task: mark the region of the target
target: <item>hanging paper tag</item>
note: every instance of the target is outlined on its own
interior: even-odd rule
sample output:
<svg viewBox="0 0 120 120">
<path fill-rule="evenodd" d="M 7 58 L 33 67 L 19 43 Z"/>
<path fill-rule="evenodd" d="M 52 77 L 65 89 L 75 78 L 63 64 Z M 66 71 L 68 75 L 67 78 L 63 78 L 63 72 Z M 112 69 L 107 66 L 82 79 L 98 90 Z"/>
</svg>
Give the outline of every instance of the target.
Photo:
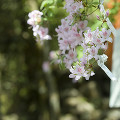
<svg viewBox="0 0 120 120">
<path fill-rule="evenodd" d="M 104 64 L 104 62 L 106 62 L 108 57 L 106 56 L 108 55 L 102 54 L 104 55 L 100 55 L 99 58 L 98 62 L 97 62 L 100 67 L 101 67 L 111 80 L 116 81 L 114 80 L 118 80 L 116 78 L 112 73 Z"/>
</svg>

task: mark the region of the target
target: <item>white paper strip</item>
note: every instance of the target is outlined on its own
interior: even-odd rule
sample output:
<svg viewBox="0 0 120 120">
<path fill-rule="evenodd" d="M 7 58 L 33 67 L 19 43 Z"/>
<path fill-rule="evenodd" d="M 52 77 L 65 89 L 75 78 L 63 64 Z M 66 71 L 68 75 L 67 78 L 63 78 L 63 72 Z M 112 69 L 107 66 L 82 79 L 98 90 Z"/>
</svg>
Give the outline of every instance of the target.
<svg viewBox="0 0 120 120">
<path fill-rule="evenodd" d="M 114 76 L 110 70 L 103 64 L 100 65 L 98 64 L 104 71 L 106 73 L 110 79 L 114 81 L 117 80 L 115 76 L 114 78 Z"/>
<path fill-rule="evenodd" d="M 110 21 L 108 17 L 107 20 L 106 18 L 107 24 L 111 30 L 114 36 L 116 36 L 116 30 Z"/>
<path fill-rule="evenodd" d="M 116 81 L 114 80 L 118 80 L 116 78 L 112 73 L 104 64 L 104 62 L 106 62 L 108 57 L 104 54 L 102 55 L 100 55 L 99 58 L 98 62 L 97 62 L 100 67 L 101 67 L 111 80 Z"/>
</svg>

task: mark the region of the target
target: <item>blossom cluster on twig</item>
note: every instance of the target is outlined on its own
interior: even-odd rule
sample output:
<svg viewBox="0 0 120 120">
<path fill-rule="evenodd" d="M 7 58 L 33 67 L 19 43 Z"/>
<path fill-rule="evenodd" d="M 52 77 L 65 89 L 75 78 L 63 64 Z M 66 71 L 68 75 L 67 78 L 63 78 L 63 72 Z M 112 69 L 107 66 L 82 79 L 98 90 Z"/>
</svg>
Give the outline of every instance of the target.
<svg viewBox="0 0 120 120">
<path fill-rule="evenodd" d="M 32 28 L 33 32 L 33 35 L 36 37 L 36 41 L 41 41 L 39 42 L 43 43 L 43 40 L 50 40 L 51 38 L 50 34 L 49 36 L 48 33 L 48 28 L 43 27 L 40 25 L 42 18 L 43 13 L 37 10 L 33 10 L 35 11 L 30 12 L 28 15 L 29 18 L 27 22 Z"/>
<path fill-rule="evenodd" d="M 76 21 L 74 20 L 76 15 L 80 16 L 81 18 L 82 14 L 79 10 L 84 9 L 84 5 L 83 5 L 82 1 L 72 0 L 66 0 L 66 4 L 64 8 L 65 8 L 68 13 L 69 11 L 69 15 L 65 18 L 61 20 L 61 25 L 56 28 L 56 32 L 58 33 L 58 38 L 59 48 L 61 52 L 61 56 L 63 56 L 63 61 L 62 61 L 65 65 L 67 69 L 69 69 L 71 73 L 69 76 L 71 78 L 75 78 L 73 79 L 78 80 L 82 77 L 83 77 L 87 80 L 89 80 L 89 77 L 94 75 L 93 67 L 94 63 L 98 61 L 100 57 L 98 57 L 104 53 L 104 52 L 108 47 L 108 42 L 112 42 L 112 38 L 110 37 L 111 33 L 111 31 L 110 29 L 102 28 L 102 30 L 99 29 L 101 28 L 98 28 L 94 31 L 93 32 L 89 26 L 88 28 L 88 22 L 86 19 L 82 20 L 82 19 Z M 82 49 L 83 54 L 81 58 L 78 58 L 78 53 L 76 50 L 76 49 L 79 45 L 80 46 L 80 50 Z M 107 17 L 108 15 L 108 11 L 107 11 L 106 15 Z"/>
</svg>

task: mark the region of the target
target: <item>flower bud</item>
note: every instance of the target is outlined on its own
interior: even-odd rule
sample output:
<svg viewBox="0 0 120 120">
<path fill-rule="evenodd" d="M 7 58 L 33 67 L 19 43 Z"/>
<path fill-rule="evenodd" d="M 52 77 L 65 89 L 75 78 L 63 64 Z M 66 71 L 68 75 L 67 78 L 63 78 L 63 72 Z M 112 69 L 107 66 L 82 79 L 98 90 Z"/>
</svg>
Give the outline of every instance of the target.
<svg viewBox="0 0 120 120">
<path fill-rule="evenodd" d="M 100 18 L 97 14 L 96 16 L 97 20 L 100 20 Z"/>
<path fill-rule="evenodd" d="M 106 15 L 108 18 L 109 14 L 109 10 L 106 11 Z"/>
</svg>

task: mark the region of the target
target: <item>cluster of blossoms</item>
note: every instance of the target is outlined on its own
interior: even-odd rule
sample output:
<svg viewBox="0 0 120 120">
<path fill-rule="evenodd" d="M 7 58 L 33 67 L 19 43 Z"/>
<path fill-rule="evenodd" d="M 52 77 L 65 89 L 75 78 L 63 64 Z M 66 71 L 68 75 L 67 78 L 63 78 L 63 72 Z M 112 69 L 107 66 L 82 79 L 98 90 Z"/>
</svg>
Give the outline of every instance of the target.
<svg viewBox="0 0 120 120">
<path fill-rule="evenodd" d="M 45 28 L 41 26 L 40 25 L 42 18 L 40 17 L 44 14 L 43 13 L 37 10 L 33 10 L 35 11 L 30 12 L 28 15 L 29 18 L 27 22 L 32 28 L 33 32 L 33 34 L 36 38 L 37 41 L 41 40 L 40 41 L 42 42 L 44 40 L 50 40 L 51 38 L 48 34 L 48 28 Z"/>
<path fill-rule="evenodd" d="M 63 61 L 65 64 L 66 68 L 68 68 L 69 69 L 71 73 L 69 76 L 70 78 L 74 78 L 76 80 L 81 79 L 79 78 L 83 77 L 87 80 L 89 80 L 89 77 L 94 75 L 95 74 L 93 71 L 93 64 L 99 60 L 99 56 L 103 54 L 104 53 L 100 51 L 104 51 L 107 49 L 108 45 L 108 41 L 111 42 L 112 42 L 112 38 L 110 36 L 111 32 L 110 29 L 102 28 L 101 32 L 99 28 L 98 28 L 94 31 L 90 30 L 92 29 L 88 27 L 87 28 L 88 22 L 87 20 L 82 20 L 78 21 L 73 24 L 74 18 L 75 15 L 78 14 L 81 16 L 80 9 L 84 9 L 84 6 L 82 5 L 82 1 L 66 0 L 66 3 L 65 8 L 68 13 L 69 11 L 69 15 L 65 18 L 61 20 L 61 24 L 56 30 L 56 31 L 58 34 L 58 39 L 59 47 L 61 52 L 61 56 L 63 56 Z M 76 50 L 76 49 L 78 46 L 82 46 L 79 48 L 82 48 L 83 52 L 83 54 L 81 58 L 78 58 L 78 54 Z"/>
</svg>

